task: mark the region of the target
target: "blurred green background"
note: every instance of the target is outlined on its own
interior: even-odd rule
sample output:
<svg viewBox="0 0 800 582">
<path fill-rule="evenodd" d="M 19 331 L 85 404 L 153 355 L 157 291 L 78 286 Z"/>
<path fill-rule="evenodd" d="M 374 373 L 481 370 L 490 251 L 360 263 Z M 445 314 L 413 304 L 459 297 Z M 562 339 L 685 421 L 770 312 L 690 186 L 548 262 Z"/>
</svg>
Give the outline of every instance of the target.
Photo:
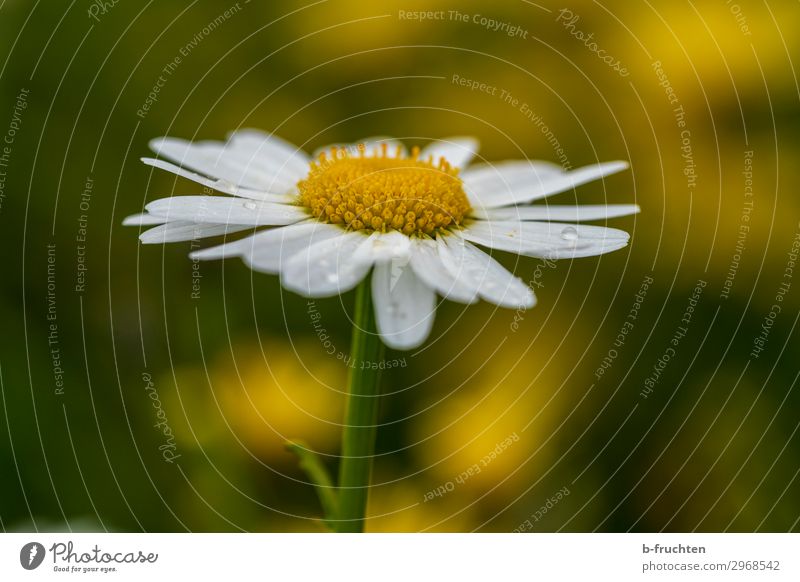
<svg viewBox="0 0 800 582">
<path fill-rule="evenodd" d="M 252 273 L 238 261 L 192 264 L 188 243 L 143 247 L 121 220 L 157 197 L 198 192 L 197 186 L 141 164 L 149 139 L 162 135 L 214 140 L 239 127 L 258 127 L 309 149 L 371 135 L 394 135 L 411 145 L 453 135 L 476 135 L 485 162 L 527 157 L 559 161 L 558 147 L 571 167 L 607 160 L 630 159 L 632 170 L 551 199 L 555 203 L 639 203 L 642 214 L 608 222 L 633 234 L 630 247 L 608 256 L 549 264 L 507 255 L 499 259 L 535 285 L 540 305 L 523 316 L 487 305 L 441 304 L 431 341 L 419 351 L 390 354 L 400 365 L 387 374 L 368 531 L 797 531 L 800 512 L 797 330 L 800 282 L 794 280 L 792 247 L 800 228 L 797 70 L 799 6 L 795 1 L 649 2 L 546 2 L 230 2 L 42 2 L 7 0 L 0 4 L 0 162 L 0 237 L 4 254 L 0 291 L 0 468 L 0 526 L 3 530 L 226 531 L 322 531 L 315 493 L 283 445 L 287 438 L 305 439 L 335 471 L 346 368 L 330 352 L 347 353 L 352 294 L 314 303 L 281 290 L 277 278 Z M 682 322 L 698 279 L 705 282 L 688 326 Z M 498 88 L 494 95 L 454 83 L 454 75 Z M 626 319 L 646 279 L 652 278 L 635 320 Z M 330 343 L 319 340 L 310 309 L 317 309 Z M 687 327 L 665 366 L 661 364 L 679 327 Z M 439 11 L 438 19 L 414 20 L 409 11 Z M 161 75 L 164 80 L 148 111 L 142 109 Z M 626 320 L 633 323 L 621 342 L 614 343 Z"/>
</svg>

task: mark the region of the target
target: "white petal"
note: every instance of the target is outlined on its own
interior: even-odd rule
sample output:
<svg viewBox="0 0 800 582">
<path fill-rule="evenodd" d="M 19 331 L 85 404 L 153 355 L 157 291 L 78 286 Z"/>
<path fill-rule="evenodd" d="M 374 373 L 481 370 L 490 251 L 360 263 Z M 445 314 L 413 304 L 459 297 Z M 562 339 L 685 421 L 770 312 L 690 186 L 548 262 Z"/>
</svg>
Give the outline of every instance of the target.
<svg viewBox="0 0 800 582">
<path fill-rule="evenodd" d="M 307 221 L 301 223 L 260 232 L 254 235 L 218 246 L 193 252 L 189 255 L 193 258 L 204 260 L 221 259 L 236 256 L 241 257 L 245 263 L 256 271 L 275 274 L 280 272 L 282 265 L 290 258 L 313 244 L 341 236 L 343 232 L 341 228 L 328 224 L 315 221 Z"/>
<path fill-rule="evenodd" d="M 351 156 L 356 156 L 360 155 L 359 144 L 365 144 L 365 155 L 368 157 L 383 156 L 383 145 L 386 145 L 386 158 L 407 157 L 407 151 L 404 145 L 400 142 L 391 138 L 380 136 L 372 136 L 354 143 L 341 143 L 331 144 L 318 149 L 312 154 L 315 160 L 323 151 L 329 153 L 332 147 L 347 149 Z M 398 150 L 400 155 L 398 157 Z"/>
<path fill-rule="evenodd" d="M 598 226 L 578 225 L 550 222 L 489 221 L 475 220 L 459 232 L 462 237 L 473 242 L 498 250 L 509 251 L 520 255 L 552 259 L 573 258 L 599 255 L 625 247 L 629 239 L 629 234 L 621 230 Z"/>
<path fill-rule="evenodd" d="M 147 165 L 168 171 L 174 174 L 188 179 L 212 189 L 225 193 L 237 196 L 258 200 L 270 201 L 279 203 L 286 202 L 291 202 L 295 197 L 290 194 L 278 194 L 255 190 L 248 189 L 239 187 L 229 181 L 212 179 L 182 168 L 167 161 L 153 158 L 141 158 L 141 161 Z"/>
<path fill-rule="evenodd" d="M 615 161 L 582 167 L 572 171 L 556 173 L 538 173 L 527 180 L 521 180 L 517 177 L 498 178 L 493 187 L 489 181 L 485 181 L 478 186 L 470 186 L 469 180 L 465 177 L 465 186 L 468 194 L 478 208 L 492 208 L 529 202 L 572 189 L 578 186 L 624 170 L 628 167 L 627 162 Z"/>
<path fill-rule="evenodd" d="M 408 350 L 420 346 L 429 335 L 432 328 L 435 312 L 435 292 L 416 276 L 409 264 L 404 265 L 388 263 L 376 264 L 372 277 L 372 291 L 378 332 L 386 345 L 395 349 Z"/>
<path fill-rule="evenodd" d="M 337 295 L 352 289 L 366 276 L 372 264 L 372 240 L 360 232 L 346 232 L 342 230 L 342 234 L 334 238 L 314 243 L 304 248 L 283 262 L 281 270 L 281 283 L 285 288 L 307 297 L 325 297 Z"/>
<path fill-rule="evenodd" d="M 448 299 L 464 303 L 475 303 L 478 299 L 477 289 L 466 286 L 448 271 L 440 258 L 438 248 L 439 242 L 429 239 L 418 239 L 413 240 L 410 263 L 417 277 L 430 287 L 435 290 L 442 296 Z"/>
<path fill-rule="evenodd" d="M 487 184 L 495 185 L 498 181 L 507 184 L 516 183 L 520 181 L 537 181 L 546 176 L 551 176 L 565 173 L 561 166 L 548 161 L 536 160 L 512 160 L 494 163 L 475 164 L 465 169 L 461 174 L 463 181 L 472 186 L 481 186 Z"/>
<path fill-rule="evenodd" d="M 452 166 L 460 168 L 466 167 L 476 154 L 480 145 L 476 139 L 468 137 L 453 137 L 430 144 L 420 152 L 420 159 L 425 160 L 431 155 L 436 163 L 440 157 L 444 157 Z"/>
<path fill-rule="evenodd" d="M 286 172 L 294 178 L 299 179 L 307 175 L 310 159 L 305 152 L 286 141 L 278 137 L 256 129 L 245 128 L 231 133 L 228 136 L 230 147 L 248 152 L 256 162 L 272 165 L 279 165 L 282 173 Z"/>
<path fill-rule="evenodd" d="M 288 168 L 283 159 L 272 160 L 256 153 L 259 149 L 253 149 L 253 144 L 246 142 L 245 147 L 239 142 L 226 143 L 215 141 L 190 142 L 182 139 L 167 137 L 152 139 L 149 144 L 150 148 L 161 156 L 171 160 L 183 167 L 188 168 L 208 176 L 225 180 L 244 188 L 271 191 L 284 191 L 296 184 L 298 178 L 305 174 Z"/>
<path fill-rule="evenodd" d="M 146 210 L 152 214 L 164 217 L 169 221 L 178 220 L 207 223 L 246 225 L 254 226 L 263 225 L 288 225 L 308 218 L 307 211 L 299 207 L 273 203 L 214 196 L 175 196 L 154 201 L 146 205 Z"/>
<path fill-rule="evenodd" d="M 478 294 L 485 300 L 500 306 L 512 308 L 529 308 L 535 306 L 536 300 L 533 291 L 520 279 L 514 276 L 490 256 L 463 239 L 453 236 L 440 237 L 438 248 L 442 262 L 450 273 L 464 285 Z"/>
<path fill-rule="evenodd" d="M 506 192 L 533 184 L 541 184 L 545 179 L 564 174 L 563 168 L 550 162 L 535 160 L 513 160 L 492 164 L 481 164 L 468 167 L 461 174 L 467 195 L 474 207 L 480 209 L 497 205 L 495 201 Z"/>
<path fill-rule="evenodd" d="M 473 209 L 473 216 L 490 220 L 507 220 L 514 221 L 525 220 L 557 220 L 578 222 L 582 221 L 607 219 L 635 214 L 641 211 L 638 205 L 624 204 L 617 205 L 583 205 L 579 206 L 557 205 L 520 206 L 488 209 Z"/>
<path fill-rule="evenodd" d="M 173 221 L 145 231 L 140 236 L 141 243 L 150 244 L 187 241 L 233 233 L 251 229 L 251 226 L 246 226 L 206 223 L 201 223 L 186 221 Z"/>
<path fill-rule="evenodd" d="M 390 231 L 385 233 L 374 232 L 371 236 L 372 242 L 372 256 L 374 262 L 398 261 L 399 260 L 408 262 L 411 250 L 411 239 L 407 236 L 397 231 Z"/>
<path fill-rule="evenodd" d="M 145 226 L 150 225 L 163 224 L 166 220 L 162 217 L 154 216 L 148 213 L 142 213 L 131 215 L 123 219 L 122 225 L 127 226 Z"/>
</svg>

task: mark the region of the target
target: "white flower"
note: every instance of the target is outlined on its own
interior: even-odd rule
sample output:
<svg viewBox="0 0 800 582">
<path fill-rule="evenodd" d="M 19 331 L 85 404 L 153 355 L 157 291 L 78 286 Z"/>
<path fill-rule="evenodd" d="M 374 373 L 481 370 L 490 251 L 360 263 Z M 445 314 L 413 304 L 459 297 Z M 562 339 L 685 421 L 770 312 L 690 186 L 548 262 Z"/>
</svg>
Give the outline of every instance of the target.
<svg viewBox="0 0 800 582">
<path fill-rule="evenodd" d="M 149 145 L 162 159 L 143 158 L 146 164 L 169 171 L 230 196 L 175 196 L 148 203 L 144 214 L 127 217 L 125 225 L 159 225 L 140 234 L 142 243 L 185 241 L 248 230 L 250 236 L 190 254 L 197 259 L 219 259 L 238 255 L 255 271 L 279 274 L 283 287 L 307 297 L 328 297 L 348 291 L 370 274 L 378 330 L 387 346 L 406 350 L 420 345 L 431 332 L 437 296 L 470 304 L 480 299 L 511 309 L 531 308 L 536 302 L 532 289 L 476 245 L 532 257 L 555 259 L 598 255 L 625 247 L 630 237 L 625 231 L 605 227 L 570 224 L 579 221 L 603 219 L 638 213 L 637 205 L 556 206 L 528 204 L 628 168 L 625 162 L 608 162 L 567 171 L 551 163 L 539 161 L 512 161 L 468 166 L 478 148 L 476 140 L 458 136 L 408 153 L 400 143 L 384 138 L 369 138 L 360 144 L 331 146 L 314 157 L 274 136 L 248 128 L 231 134 L 227 142 L 191 142 L 167 137 L 154 140 Z"/>
</svg>

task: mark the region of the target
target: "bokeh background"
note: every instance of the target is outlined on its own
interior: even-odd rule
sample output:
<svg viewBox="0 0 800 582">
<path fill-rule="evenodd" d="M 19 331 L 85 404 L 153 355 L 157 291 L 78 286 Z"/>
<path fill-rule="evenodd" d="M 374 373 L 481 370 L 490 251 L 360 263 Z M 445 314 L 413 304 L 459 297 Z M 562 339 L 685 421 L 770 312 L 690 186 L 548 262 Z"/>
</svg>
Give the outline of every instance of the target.
<svg viewBox="0 0 800 582">
<path fill-rule="evenodd" d="M 792 249 L 800 232 L 798 76 L 800 6 L 794 1 L 619 1 L 385 2 L 109 2 L 0 1 L 0 237 L 3 258 L 0 279 L 0 528 L 7 531 L 323 531 L 316 494 L 283 443 L 302 438 L 336 470 L 346 368 L 337 356 L 348 352 L 352 295 L 310 303 L 280 289 L 277 278 L 250 273 L 239 261 L 192 264 L 188 243 L 143 247 L 121 220 L 154 198 L 198 192 L 197 186 L 140 164 L 150 138 L 166 134 L 193 139 L 221 139 L 232 129 L 257 126 L 309 149 L 371 135 L 396 135 L 412 146 L 453 135 L 476 135 L 484 161 L 526 157 L 559 161 L 573 167 L 611 159 L 630 159 L 632 170 L 551 199 L 555 203 L 639 203 L 641 214 L 608 222 L 633 234 L 630 247 L 607 256 L 554 263 L 497 255 L 536 289 L 540 305 L 523 316 L 487 305 L 441 304 L 432 338 L 422 350 L 388 354 L 398 365 L 386 374 L 368 531 L 798 531 L 800 458 L 797 319 L 800 294 Z M 437 19 L 412 19 L 409 11 L 442 11 Z M 497 91 L 470 90 L 456 80 L 473 80 Z M 686 327 L 667 363 L 664 357 L 680 327 Z M 142 110 L 162 75 L 157 100 Z M 614 343 L 626 320 L 633 323 L 621 342 Z"/>
</svg>

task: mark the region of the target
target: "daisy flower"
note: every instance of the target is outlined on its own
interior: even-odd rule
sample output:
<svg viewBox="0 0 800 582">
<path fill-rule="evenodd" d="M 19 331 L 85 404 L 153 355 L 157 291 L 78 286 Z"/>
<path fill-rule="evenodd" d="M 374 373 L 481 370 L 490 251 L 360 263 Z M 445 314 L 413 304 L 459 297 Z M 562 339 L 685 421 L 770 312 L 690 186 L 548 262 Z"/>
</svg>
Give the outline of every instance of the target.
<svg viewBox="0 0 800 582">
<path fill-rule="evenodd" d="M 513 309 L 534 307 L 536 300 L 532 288 L 505 268 L 481 248 L 549 259 L 574 258 L 604 254 L 627 246 L 629 234 L 619 229 L 575 224 L 580 221 L 609 219 L 639 212 L 637 205 L 534 205 L 530 203 L 626 169 L 629 164 L 619 161 L 596 164 L 569 171 L 549 162 L 528 160 L 469 165 L 479 148 L 476 139 L 453 137 L 410 152 L 396 140 L 377 138 L 327 147 L 312 156 L 275 136 L 247 128 L 230 134 L 226 142 L 209 141 L 191 142 L 166 136 L 149 142 L 159 158 L 143 158 L 144 162 L 229 196 L 173 196 L 148 203 L 144 213 L 126 218 L 125 225 L 159 225 L 140 234 L 143 243 L 166 243 L 250 231 L 248 236 L 190 254 L 195 259 L 239 257 L 255 271 L 280 275 L 282 287 L 307 297 L 328 297 L 346 292 L 370 276 L 377 330 L 386 346 L 407 350 L 421 345 L 431 332 L 438 296 L 467 304 L 482 300 Z"/>
</svg>

